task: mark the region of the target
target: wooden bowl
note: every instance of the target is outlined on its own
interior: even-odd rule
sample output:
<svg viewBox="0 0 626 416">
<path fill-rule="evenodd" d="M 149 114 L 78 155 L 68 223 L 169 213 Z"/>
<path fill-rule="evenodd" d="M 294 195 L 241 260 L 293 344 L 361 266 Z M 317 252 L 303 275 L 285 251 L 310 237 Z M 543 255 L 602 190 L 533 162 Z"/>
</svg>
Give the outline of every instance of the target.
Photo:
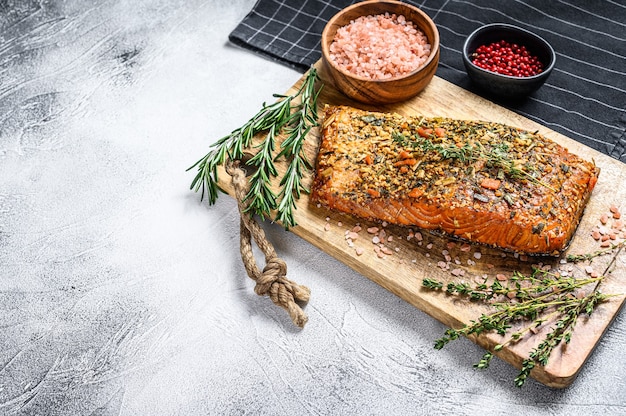
<svg viewBox="0 0 626 416">
<path fill-rule="evenodd" d="M 435 24 L 428 15 L 416 7 L 399 1 L 387 0 L 388 1 L 370 0 L 355 4 L 344 9 L 331 18 L 323 30 L 321 41 L 322 53 L 322 62 L 335 87 L 349 97 L 357 101 L 368 104 L 386 104 L 404 101 L 416 95 L 428 85 L 435 73 L 439 62 L 440 48 L 440 42 L 438 30 Z M 376 80 L 355 75 L 341 68 L 330 59 L 330 46 L 338 29 L 346 25 L 361 16 L 379 15 L 387 12 L 391 14 L 402 15 L 424 32 L 431 46 L 431 51 L 426 61 L 419 68 L 408 74 L 386 79 Z"/>
</svg>

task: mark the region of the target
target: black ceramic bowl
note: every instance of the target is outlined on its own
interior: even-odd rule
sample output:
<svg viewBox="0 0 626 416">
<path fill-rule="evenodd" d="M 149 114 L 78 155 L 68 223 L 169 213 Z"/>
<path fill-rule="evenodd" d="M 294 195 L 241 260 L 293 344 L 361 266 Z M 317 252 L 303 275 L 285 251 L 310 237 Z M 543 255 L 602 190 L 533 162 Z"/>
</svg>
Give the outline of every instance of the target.
<svg viewBox="0 0 626 416">
<path fill-rule="evenodd" d="M 494 95 L 504 98 L 517 98 L 525 96 L 533 92 L 543 85 L 553 69 L 556 58 L 554 50 L 547 41 L 537 35 L 522 28 L 506 24 L 496 23 L 483 26 L 471 33 L 465 42 L 462 53 L 464 65 L 471 80 L 482 89 Z M 494 43 L 502 40 L 525 46 L 531 55 L 535 55 L 543 65 L 543 71 L 536 75 L 521 77 L 501 74 L 487 70 L 472 64 L 472 55 L 479 46 Z"/>
</svg>

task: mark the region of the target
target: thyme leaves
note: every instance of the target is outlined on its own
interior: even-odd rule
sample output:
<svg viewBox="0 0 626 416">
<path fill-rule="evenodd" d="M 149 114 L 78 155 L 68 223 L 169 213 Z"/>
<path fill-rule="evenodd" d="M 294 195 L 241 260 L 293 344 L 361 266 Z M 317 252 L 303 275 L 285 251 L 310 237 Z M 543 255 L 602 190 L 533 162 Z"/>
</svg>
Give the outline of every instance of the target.
<svg viewBox="0 0 626 416">
<path fill-rule="evenodd" d="M 434 344 L 435 349 L 441 349 L 450 342 L 464 336 L 477 336 L 483 333 L 492 332 L 508 337 L 506 341 L 495 346 L 492 351 L 487 351 L 473 367 L 486 370 L 495 352 L 502 350 L 505 346 L 519 341 L 528 334 L 532 336 L 539 332 L 540 328 L 549 327 L 540 343 L 529 352 L 528 356 L 522 363 L 522 367 L 514 382 L 516 386 L 522 387 L 536 365 L 546 366 L 553 351 L 560 345 L 571 341 L 574 328 L 581 315 L 591 316 L 597 305 L 616 295 L 603 294 L 597 288 L 604 277 L 580 279 L 566 277 L 540 269 L 535 269 L 528 275 L 516 272 L 504 283 L 496 279 L 489 285 L 486 280 L 478 284 L 456 283 L 446 283 L 428 278 L 424 279 L 422 283 L 425 288 L 436 291 L 445 291 L 447 294 L 464 297 L 472 301 L 482 301 L 492 306 L 493 312 L 483 314 L 476 320 L 458 329 L 449 328 Z M 586 293 L 582 289 L 593 284 L 593 289 Z"/>
<path fill-rule="evenodd" d="M 221 191 L 219 187 L 218 168 L 228 160 L 244 160 L 246 151 L 257 149 L 255 155 L 244 163 L 255 169 L 250 179 L 250 189 L 244 200 L 248 203 L 248 212 L 257 215 L 262 219 L 271 217 L 271 212 L 276 210 L 275 220 L 280 221 L 286 229 L 297 225 L 294 215 L 297 200 L 303 192 L 308 192 L 302 181 L 304 174 L 312 168 L 303 150 L 305 139 L 310 130 L 318 125 L 317 112 L 317 99 L 322 87 L 316 89 L 316 84 L 319 79 L 316 69 L 311 67 L 299 89 L 292 95 L 274 95 L 278 100 L 270 105 L 263 104 L 262 108 L 247 122 L 213 144 L 207 154 L 186 170 L 196 169 L 197 173 L 189 187 L 196 192 L 201 192 L 201 201 L 206 197 L 210 206 L 216 202 Z M 278 176 L 278 171 L 274 163 L 281 159 L 288 161 L 287 169 L 279 184 L 280 191 L 277 195 L 272 189 L 272 179 Z M 265 137 L 259 145 L 253 146 L 254 138 L 264 133 Z M 277 153 L 276 147 L 279 136 L 284 133 L 286 136 Z"/>
<path fill-rule="evenodd" d="M 442 141 L 438 142 L 426 137 L 422 137 L 418 134 L 409 137 L 394 130 L 391 138 L 399 145 L 423 152 L 437 155 L 443 160 L 453 160 L 468 164 L 478 162 L 484 163 L 486 167 L 498 169 L 498 176 L 507 175 L 512 179 L 525 179 L 547 188 L 556 193 L 556 189 L 538 179 L 536 170 L 527 163 L 511 158 L 511 146 L 508 142 L 494 140 L 487 146 L 478 141 L 471 141 L 446 143 Z M 498 138 L 498 134 L 486 134 Z"/>
<path fill-rule="evenodd" d="M 613 253 L 617 249 L 626 246 L 626 240 L 623 240 L 616 243 L 611 243 L 608 248 L 595 251 L 591 253 L 581 254 L 568 254 L 566 258 L 568 262 L 581 262 L 586 260 L 590 261 L 596 257 L 607 255 Z"/>
</svg>

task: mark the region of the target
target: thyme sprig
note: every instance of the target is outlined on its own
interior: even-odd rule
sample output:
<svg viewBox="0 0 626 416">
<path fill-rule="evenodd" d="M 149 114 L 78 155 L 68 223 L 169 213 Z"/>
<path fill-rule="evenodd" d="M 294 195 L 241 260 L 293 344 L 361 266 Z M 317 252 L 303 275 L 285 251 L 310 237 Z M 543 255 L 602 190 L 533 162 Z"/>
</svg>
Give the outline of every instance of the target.
<svg viewBox="0 0 626 416">
<path fill-rule="evenodd" d="M 196 192 L 201 191 L 201 201 L 206 197 L 210 205 L 214 204 L 222 190 L 219 188 L 218 167 L 224 164 L 226 160 L 245 160 L 245 151 L 256 150 L 254 156 L 245 162 L 247 166 L 254 168 L 254 172 L 250 178 L 250 190 L 244 199 L 248 204 L 248 212 L 258 215 L 263 219 L 271 217 L 271 211 L 276 210 L 276 220 L 280 221 L 287 228 L 297 225 L 293 215 L 296 202 L 303 192 L 309 192 L 302 183 L 303 174 L 312 167 L 303 150 L 303 144 L 308 133 L 317 123 L 317 101 L 321 88 L 314 88 L 319 78 L 315 68 L 311 68 L 299 89 L 292 95 L 273 95 L 279 100 L 269 105 L 264 103 L 261 109 L 243 125 L 220 139 L 211 146 L 210 151 L 187 170 L 197 169 L 197 173 L 189 187 Z M 279 184 L 280 190 L 278 196 L 271 188 L 272 178 L 279 176 L 275 163 L 281 157 L 289 163 L 287 169 Z M 275 150 L 278 139 L 282 133 L 288 134 L 280 146 L 280 151 L 275 156 Z M 253 147 L 254 138 L 265 132 L 264 140 Z"/>
<path fill-rule="evenodd" d="M 444 335 L 435 341 L 435 349 L 441 349 L 450 342 L 463 336 L 478 335 L 487 332 L 493 332 L 508 337 L 506 341 L 495 346 L 492 351 L 486 352 L 474 368 L 487 369 L 495 352 L 502 350 L 505 346 L 518 341 L 530 333 L 535 334 L 542 325 L 551 325 L 550 329 L 539 345 L 529 352 L 528 358 L 523 361 L 522 368 L 514 381 L 516 386 L 522 387 L 535 365 L 546 366 L 554 349 L 563 342 L 569 343 L 578 318 L 583 314 L 590 316 L 598 304 L 615 295 L 602 294 L 597 288 L 604 277 L 579 279 L 564 276 L 541 269 L 533 269 L 532 274 L 526 275 L 515 271 L 505 284 L 496 279 L 489 285 L 486 278 L 482 283 L 471 284 L 451 282 L 447 284 L 437 280 L 428 278 L 423 280 L 423 286 L 432 290 L 444 290 L 448 294 L 465 297 L 473 301 L 486 302 L 494 308 L 493 312 L 482 314 L 478 319 L 458 329 L 449 328 Z M 594 285 L 593 290 L 586 294 L 581 291 L 588 285 Z M 515 326 L 520 329 L 512 331 Z"/>
<path fill-rule="evenodd" d="M 595 251 L 591 253 L 579 254 L 567 254 L 566 261 L 574 263 L 586 261 L 590 261 L 595 258 L 605 255 L 614 253 L 615 250 L 624 246 L 626 246 L 626 240 L 623 240 L 616 243 L 611 244 L 608 248 Z"/>
<path fill-rule="evenodd" d="M 528 171 L 528 167 L 519 164 L 510 158 L 510 147 L 508 143 L 504 142 L 497 143 L 493 145 L 488 150 L 485 146 L 478 142 L 473 145 L 469 143 L 464 143 L 461 147 L 454 143 L 448 145 L 438 144 L 427 138 L 416 135 L 409 139 L 403 134 L 395 131 L 392 135 L 393 140 L 403 146 L 409 146 L 415 149 L 420 149 L 423 153 L 432 152 L 437 154 L 444 160 L 457 160 L 462 163 L 472 163 L 480 160 L 484 161 L 486 166 L 498 169 L 513 179 L 525 179 L 537 184 L 545 187 L 556 193 L 557 192 L 554 188 L 538 179 L 533 173 Z"/>
</svg>

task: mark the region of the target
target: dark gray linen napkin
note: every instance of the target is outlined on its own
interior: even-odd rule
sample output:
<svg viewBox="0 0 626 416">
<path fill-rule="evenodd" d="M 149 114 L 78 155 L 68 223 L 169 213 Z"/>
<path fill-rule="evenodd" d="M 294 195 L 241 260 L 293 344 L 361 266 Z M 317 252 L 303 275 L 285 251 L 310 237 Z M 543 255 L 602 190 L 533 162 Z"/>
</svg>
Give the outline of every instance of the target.
<svg viewBox="0 0 626 416">
<path fill-rule="evenodd" d="M 473 86 L 466 74 L 461 57 L 461 51 L 465 38 L 480 25 L 491 23 L 507 23 L 523 27 L 545 38 L 558 53 L 555 69 L 545 85 L 526 99 L 514 101 L 504 101 L 487 97 L 520 114 L 616 159 L 626 162 L 626 0 L 467 0 L 405 0 L 419 7 L 433 19 L 438 27 L 441 39 L 441 56 L 437 76 L 480 95 L 485 95 Z M 358 1 L 342 0 L 259 0 L 250 12 L 229 36 L 231 42 L 304 72 L 320 58 L 320 36 L 326 22 L 341 9 Z"/>
</svg>

